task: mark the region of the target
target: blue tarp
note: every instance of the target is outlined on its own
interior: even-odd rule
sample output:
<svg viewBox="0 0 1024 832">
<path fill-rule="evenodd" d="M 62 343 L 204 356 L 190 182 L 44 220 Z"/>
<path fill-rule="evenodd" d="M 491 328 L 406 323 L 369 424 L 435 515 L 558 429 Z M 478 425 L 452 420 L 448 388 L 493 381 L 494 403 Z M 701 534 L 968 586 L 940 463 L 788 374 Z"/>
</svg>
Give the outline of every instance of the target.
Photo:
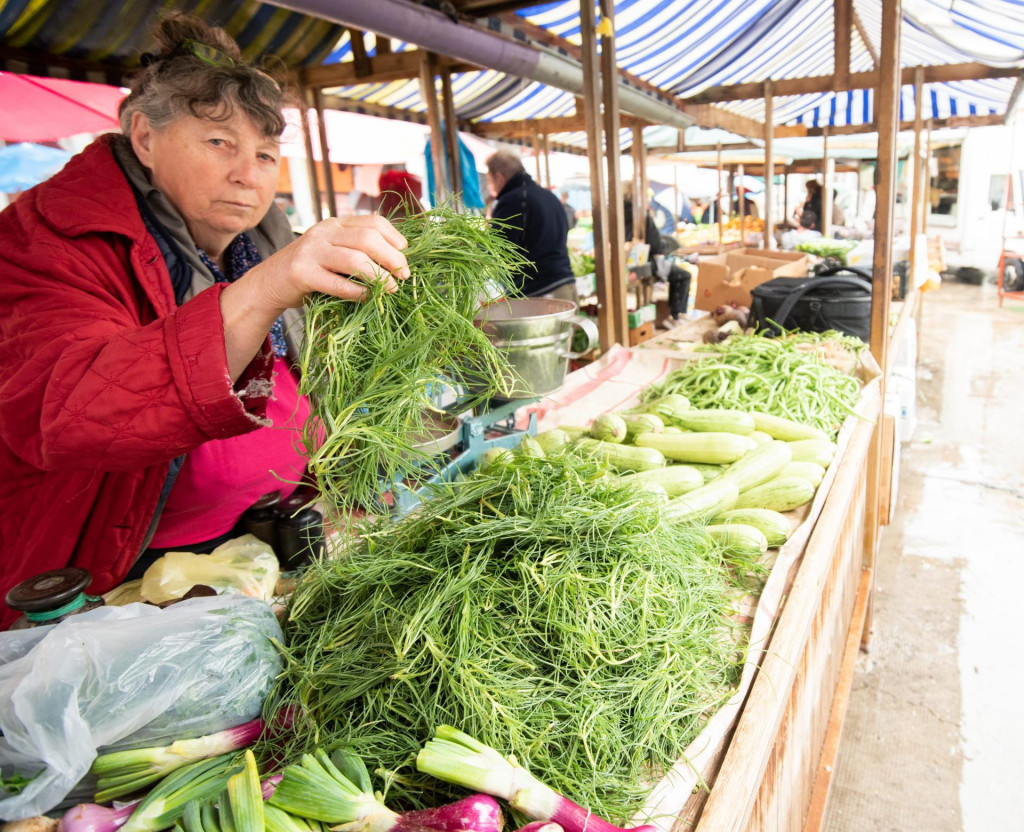
<svg viewBox="0 0 1024 832">
<path fill-rule="evenodd" d="M 61 149 L 32 143 L 17 143 L 0 148 L 0 192 L 11 193 L 26 190 L 44 181 L 62 168 L 72 154 Z"/>
</svg>

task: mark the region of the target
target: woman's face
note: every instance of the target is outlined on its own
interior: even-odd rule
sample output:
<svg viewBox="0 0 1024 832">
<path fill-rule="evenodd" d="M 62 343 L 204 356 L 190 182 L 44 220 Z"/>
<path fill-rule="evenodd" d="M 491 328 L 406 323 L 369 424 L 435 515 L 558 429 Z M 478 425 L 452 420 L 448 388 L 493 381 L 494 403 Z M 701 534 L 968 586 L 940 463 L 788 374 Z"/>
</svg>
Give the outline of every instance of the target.
<svg viewBox="0 0 1024 832">
<path fill-rule="evenodd" d="M 247 116 L 236 111 L 227 120 L 217 121 L 183 114 L 162 130 L 154 130 L 142 113 L 133 114 L 131 138 L 136 155 L 149 171 L 152 182 L 167 198 L 182 216 L 195 242 L 212 257 L 219 258 L 235 236 L 256 226 L 269 210 L 277 187 L 280 152 L 279 141 L 262 134 Z"/>
</svg>

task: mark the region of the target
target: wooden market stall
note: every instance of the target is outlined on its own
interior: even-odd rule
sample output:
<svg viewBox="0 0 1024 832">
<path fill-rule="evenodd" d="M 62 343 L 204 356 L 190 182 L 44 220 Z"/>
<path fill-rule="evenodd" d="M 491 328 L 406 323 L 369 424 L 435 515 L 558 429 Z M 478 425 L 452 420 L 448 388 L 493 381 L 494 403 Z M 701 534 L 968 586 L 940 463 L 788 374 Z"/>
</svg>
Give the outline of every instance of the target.
<svg viewBox="0 0 1024 832">
<path fill-rule="evenodd" d="M 520 18 L 513 23 L 523 49 L 554 48 L 573 59 L 574 78 L 575 115 L 546 117 L 514 128 L 496 121 L 487 126 L 460 118 L 452 78 L 461 72 L 499 66 L 509 72 L 515 38 L 494 33 L 479 51 L 466 50 L 467 32 L 488 33 L 473 19 L 503 16 L 528 4 L 481 0 L 455 1 L 453 17 L 403 0 L 378 0 L 374 4 L 290 2 L 324 27 L 312 62 L 292 61 L 293 77 L 303 85 L 306 103 L 321 116 L 315 121 L 323 151 L 322 181 L 333 206 L 331 171 L 322 111 L 326 107 L 345 107 L 369 113 L 422 119 L 431 125 L 433 168 L 440 173 L 457 155 L 455 132 L 457 124 L 486 136 L 527 139 L 537 147 L 551 147 L 549 136 L 583 131 L 590 154 L 601 337 L 605 349 L 629 343 L 624 256 L 619 166 L 622 127 L 631 129 L 639 194 L 645 194 L 643 125 L 670 122 L 728 129 L 763 146 L 766 172 L 774 170 L 773 140 L 786 136 L 815 134 L 815 127 L 775 125 L 780 97 L 873 89 L 876 105 L 871 129 L 879 135 L 874 259 L 871 353 L 880 371 L 865 395 L 863 418 L 849 420 L 826 496 L 811 523 L 772 635 L 728 742 L 715 751 L 701 775 L 711 789 L 679 797 L 674 830 L 816 830 L 821 828 L 856 656 L 869 632 L 873 568 L 891 489 L 884 460 L 892 456 L 881 417 L 893 346 L 920 310 L 919 294 L 907 296 L 894 335 L 890 323 L 892 287 L 892 240 L 900 86 L 912 82 L 920 103 L 925 84 L 958 79 L 1010 77 L 1011 71 L 977 65 L 901 68 L 900 41 L 903 16 L 901 0 L 880 0 L 880 48 L 870 71 L 852 66 L 851 37 L 871 47 L 851 0 L 834 0 L 833 74 L 801 79 L 777 78 L 704 89 L 683 98 L 616 67 L 616 35 L 612 0 L 579 4 L 580 43 L 576 45 Z M 345 88 L 407 80 L 419 86 L 423 110 L 403 110 L 344 97 Z M 392 51 L 397 30 L 379 25 L 372 57 L 364 47 L 372 27 L 362 13 L 372 6 L 408 15 L 414 29 L 403 29 L 403 45 L 420 44 L 421 48 Z M 348 33 L 351 61 L 320 66 L 329 38 Z M 751 99 L 765 102 L 762 121 L 719 105 Z M 0 58 L 39 67 L 39 57 L 2 45 Z M 917 173 L 913 190 L 915 223 L 921 223 L 923 178 Z M 63 59 L 53 63 L 84 72 L 114 70 Z M 921 158 L 922 110 L 915 115 L 916 160 Z M 307 125 L 306 143 L 312 185 L 319 190 Z M 521 77 L 536 70 L 536 59 L 521 64 Z M 551 83 L 558 74 L 554 71 L 532 75 Z M 458 192 L 457 176 L 440 190 Z M 771 229 L 770 208 L 764 224 Z"/>
</svg>

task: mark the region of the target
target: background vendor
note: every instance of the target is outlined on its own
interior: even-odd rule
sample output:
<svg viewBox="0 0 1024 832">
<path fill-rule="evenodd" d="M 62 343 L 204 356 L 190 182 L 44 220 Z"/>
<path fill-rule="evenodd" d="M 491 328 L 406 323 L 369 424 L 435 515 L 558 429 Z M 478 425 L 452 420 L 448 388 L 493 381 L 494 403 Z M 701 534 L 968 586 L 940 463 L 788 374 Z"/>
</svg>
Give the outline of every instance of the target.
<svg viewBox="0 0 1024 832">
<path fill-rule="evenodd" d="M 90 593 L 105 592 L 121 582 L 148 547 L 205 551 L 230 536 L 242 512 L 266 492 L 292 489 L 305 470 L 298 430 L 309 411 L 292 368 L 303 299 L 310 291 L 360 299 L 364 288 L 349 275 L 394 282 L 408 275 L 403 236 L 378 215 L 326 220 L 295 240 L 286 217 L 274 206 L 286 94 L 268 74 L 242 61 L 237 45 L 223 32 L 185 15 L 171 15 L 155 31 L 160 53 L 146 57 L 120 110 L 121 134 L 104 135 L 70 161 L 58 175 L 23 195 L 0 215 L 0 462 L 5 477 L 0 492 L 0 598 L 20 580 L 67 564 L 86 568 L 94 575 Z M 0 604 L 0 627 L 9 626 L 16 613 Z"/>
<path fill-rule="evenodd" d="M 512 151 L 500 150 L 486 160 L 488 188 L 495 201 L 491 211 L 492 219 L 500 221 L 497 229 L 512 242 L 520 246 L 529 262 L 519 289 L 528 297 L 547 297 L 578 302 L 575 278 L 569 259 L 567 242 L 569 226 L 566 214 L 558 197 L 536 183 L 524 169 L 521 158 Z"/>
</svg>

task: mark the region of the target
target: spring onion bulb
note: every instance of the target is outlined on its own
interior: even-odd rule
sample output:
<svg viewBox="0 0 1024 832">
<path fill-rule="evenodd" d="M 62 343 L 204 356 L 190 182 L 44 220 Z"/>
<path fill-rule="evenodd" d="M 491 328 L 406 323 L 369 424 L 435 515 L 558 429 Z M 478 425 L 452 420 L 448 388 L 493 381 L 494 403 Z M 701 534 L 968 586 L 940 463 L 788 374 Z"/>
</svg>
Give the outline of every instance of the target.
<svg viewBox="0 0 1024 832">
<path fill-rule="evenodd" d="M 499 752 L 450 726 L 438 726 L 433 739 L 429 740 L 417 756 L 416 765 L 418 770 L 448 782 L 493 795 L 507 801 L 512 808 L 537 821 L 550 821 L 568 832 L 619 832 L 620 828 L 599 817 L 551 789 L 518 764 L 514 757 L 504 757 Z M 655 827 L 637 827 L 644 832 L 655 832 Z"/>
<path fill-rule="evenodd" d="M 239 766 L 234 764 L 234 754 L 224 754 L 219 756 L 190 763 L 174 771 L 164 779 L 140 801 L 128 821 L 121 827 L 124 832 L 155 832 L 169 827 L 183 815 L 188 804 L 193 801 L 200 804 L 213 799 L 224 790 L 230 778 L 239 771 Z"/>
<path fill-rule="evenodd" d="M 135 792 L 189 763 L 242 749 L 251 745 L 266 732 L 273 733 L 291 725 L 292 710 L 284 710 L 271 724 L 270 729 L 261 717 L 240 725 L 202 737 L 176 741 L 168 746 L 135 749 L 102 754 L 95 759 L 90 771 L 98 777 L 95 799 L 97 803 L 104 803 Z"/>
<path fill-rule="evenodd" d="M 123 826 L 134 811 L 138 804 L 137 800 L 120 808 L 114 808 L 93 804 L 80 804 L 73 807 L 64 814 L 61 821 L 62 832 L 113 832 Z"/>
</svg>

